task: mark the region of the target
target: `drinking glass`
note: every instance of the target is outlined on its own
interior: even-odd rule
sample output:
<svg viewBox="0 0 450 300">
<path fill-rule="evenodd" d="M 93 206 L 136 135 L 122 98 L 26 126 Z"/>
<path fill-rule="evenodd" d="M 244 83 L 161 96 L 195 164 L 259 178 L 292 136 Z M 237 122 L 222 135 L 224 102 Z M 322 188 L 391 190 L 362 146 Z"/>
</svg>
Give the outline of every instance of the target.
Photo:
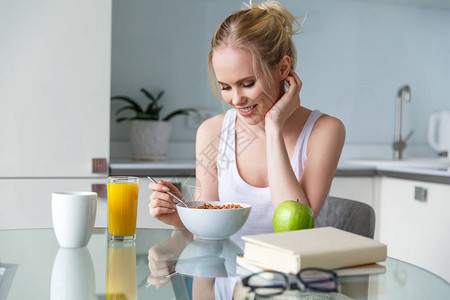
<svg viewBox="0 0 450 300">
<path fill-rule="evenodd" d="M 110 240 L 123 241 L 133 241 L 136 236 L 136 224 L 139 187 L 139 179 L 136 177 L 116 176 L 108 178 L 108 189 L 107 193 L 108 201 L 108 232 Z"/>
</svg>

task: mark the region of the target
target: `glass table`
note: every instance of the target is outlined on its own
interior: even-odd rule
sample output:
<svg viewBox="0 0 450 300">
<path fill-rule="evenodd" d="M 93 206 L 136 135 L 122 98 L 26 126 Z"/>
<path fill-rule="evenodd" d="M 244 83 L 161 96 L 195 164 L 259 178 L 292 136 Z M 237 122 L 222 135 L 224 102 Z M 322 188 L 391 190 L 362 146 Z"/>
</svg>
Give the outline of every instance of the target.
<svg viewBox="0 0 450 300">
<path fill-rule="evenodd" d="M 76 249 L 59 248 L 53 229 L 32 229 L 0 230 L 0 300 L 45 299 L 230 299 L 247 299 L 252 296 L 242 285 L 239 279 L 250 272 L 236 264 L 236 255 L 242 253 L 241 246 L 229 239 L 222 241 L 193 240 L 189 233 L 184 231 L 163 229 L 138 229 L 136 241 L 132 243 L 108 243 L 106 228 L 96 228 L 87 247 Z M 303 291 L 289 291 L 276 298 L 281 299 L 450 299 L 450 285 L 445 280 L 421 268 L 389 257 L 383 264 L 387 268 L 384 274 L 347 277 L 339 278 L 340 292 L 328 294 Z"/>
</svg>

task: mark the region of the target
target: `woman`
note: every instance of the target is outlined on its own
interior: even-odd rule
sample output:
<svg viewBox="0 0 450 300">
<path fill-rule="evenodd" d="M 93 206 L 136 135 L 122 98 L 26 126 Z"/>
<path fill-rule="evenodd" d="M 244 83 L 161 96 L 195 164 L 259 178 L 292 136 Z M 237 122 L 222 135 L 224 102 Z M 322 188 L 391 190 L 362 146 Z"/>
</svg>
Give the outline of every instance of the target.
<svg viewBox="0 0 450 300">
<path fill-rule="evenodd" d="M 215 83 L 220 87 L 220 98 L 232 108 L 226 112 L 205 121 L 198 129 L 196 143 L 196 181 L 201 188 L 195 199 L 201 201 L 232 201 L 252 204 L 250 217 L 238 235 L 273 232 L 272 219 L 275 208 L 283 201 L 297 199 L 302 203 L 310 206 L 317 217 L 327 196 L 339 159 L 345 139 L 345 128 L 338 119 L 317 111 L 312 111 L 302 106 L 299 95 L 303 83 L 294 71 L 296 63 L 296 52 L 292 37 L 299 22 L 279 2 L 270 1 L 257 4 L 251 4 L 248 9 L 237 11 L 222 22 L 213 37 L 209 57 L 210 78 L 216 94 Z M 163 191 L 168 188 L 179 197 L 181 193 L 170 183 L 161 181 L 157 184 L 151 183 L 150 214 L 157 219 L 178 228 L 183 226 L 174 207 L 171 196 Z"/>
</svg>

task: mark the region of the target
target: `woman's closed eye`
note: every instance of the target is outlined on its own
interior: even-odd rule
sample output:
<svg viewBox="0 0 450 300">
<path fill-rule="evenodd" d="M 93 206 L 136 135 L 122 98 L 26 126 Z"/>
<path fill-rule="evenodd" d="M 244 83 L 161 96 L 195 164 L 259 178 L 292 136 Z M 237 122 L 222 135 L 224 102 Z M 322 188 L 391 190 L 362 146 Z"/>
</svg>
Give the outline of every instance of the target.
<svg viewBox="0 0 450 300">
<path fill-rule="evenodd" d="M 255 81 L 251 81 L 253 82 L 243 84 L 244 87 L 247 88 L 253 87 L 255 83 Z"/>
<path fill-rule="evenodd" d="M 250 82 L 242 83 L 242 86 L 245 88 L 250 88 L 254 86 L 256 81 L 252 81 Z M 220 85 L 221 90 L 223 91 L 227 91 L 231 90 L 231 86 L 225 85 Z"/>
</svg>

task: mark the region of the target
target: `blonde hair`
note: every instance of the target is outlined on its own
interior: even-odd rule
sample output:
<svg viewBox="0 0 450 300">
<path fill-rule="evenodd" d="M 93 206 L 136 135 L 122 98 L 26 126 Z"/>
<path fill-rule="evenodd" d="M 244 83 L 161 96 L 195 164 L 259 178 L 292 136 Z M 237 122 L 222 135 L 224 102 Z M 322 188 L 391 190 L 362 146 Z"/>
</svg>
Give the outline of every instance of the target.
<svg viewBox="0 0 450 300">
<path fill-rule="evenodd" d="M 297 20 L 302 17 L 294 17 L 279 1 L 268 1 L 255 4 L 250 2 L 247 9 L 243 9 L 235 12 L 224 20 L 219 26 L 211 42 L 211 48 L 208 58 L 208 63 L 210 82 L 215 95 L 220 99 L 221 98 L 217 90 L 212 62 L 213 53 L 222 48 L 230 47 L 248 50 L 252 57 L 253 69 L 257 78 L 263 78 L 267 83 L 273 84 L 273 77 L 271 71 L 280 61 L 286 55 L 290 57 L 291 65 L 291 69 L 295 69 L 297 58 L 295 46 L 292 40 L 292 36 L 302 29 Z"/>
</svg>

